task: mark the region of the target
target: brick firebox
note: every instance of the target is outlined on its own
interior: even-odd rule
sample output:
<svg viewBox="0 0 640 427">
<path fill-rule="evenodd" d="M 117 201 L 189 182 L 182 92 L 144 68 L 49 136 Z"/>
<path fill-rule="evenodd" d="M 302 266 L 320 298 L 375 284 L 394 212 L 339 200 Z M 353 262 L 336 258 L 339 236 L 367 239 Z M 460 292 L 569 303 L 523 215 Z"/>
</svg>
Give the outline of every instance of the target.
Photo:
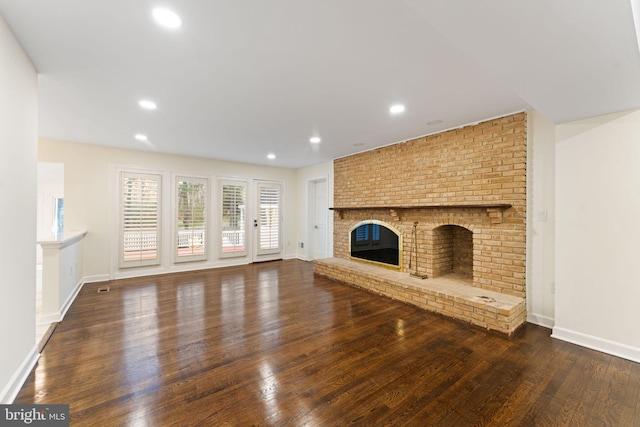
<svg viewBox="0 0 640 427">
<path fill-rule="evenodd" d="M 430 304 L 428 298 L 419 306 L 509 334 L 524 322 L 526 207 L 526 113 L 509 116 L 339 159 L 334 162 L 334 258 L 349 261 L 349 231 L 359 221 L 376 220 L 388 223 L 403 234 L 403 254 L 401 270 L 391 281 L 400 280 L 415 270 L 416 261 L 420 275 L 429 276 L 424 280 L 412 278 L 411 285 L 429 291 L 440 277 L 446 281 L 454 302 L 457 294 L 454 288 L 463 286 L 460 307 L 440 308 L 439 304 Z M 367 288 L 367 280 L 355 281 L 331 271 L 330 259 L 316 264 L 316 273 Z M 398 295 L 378 289 L 368 289 L 399 299 Z M 506 317 L 497 322 L 493 314 L 501 310 Z M 411 232 L 415 222 L 416 226 L 416 252 Z M 463 302 L 477 310 L 463 310 Z M 410 253 L 414 264 L 409 268 Z M 346 267 L 340 263 L 340 271 Z M 414 303 L 411 296 L 407 302 Z"/>
</svg>

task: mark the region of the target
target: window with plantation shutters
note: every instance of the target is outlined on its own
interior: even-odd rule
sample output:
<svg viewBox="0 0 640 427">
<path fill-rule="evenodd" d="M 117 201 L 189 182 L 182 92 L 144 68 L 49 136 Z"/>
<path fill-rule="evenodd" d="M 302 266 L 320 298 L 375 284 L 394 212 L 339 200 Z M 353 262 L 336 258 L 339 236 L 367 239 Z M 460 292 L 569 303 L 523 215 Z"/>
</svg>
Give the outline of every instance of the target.
<svg viewBox="0 0 640 427">
<path fill-rule="evenodd" d="M 120 242 L 119 265 L 122 268 L 149 265 L 155 265 L 160 263 L 160 211 L 161 175 L 120 172 Z"/>
<path fill-rule="evenodd" d="M 246 182 L 226 180 L 220 182 L 221 218 L 221 238 L 220 257 L 227 258 L 225 257 L 247 256 L 246 237 L 246 190 L 247 186 Z"/>
<path fill-rule="evenodd" d="M 207 256 L 207 200 L 208 182 L 207 178 L 186 177 L 176 176 L 175 181 L 175 198 L 174 202 L 175 216 L 175 262 L 206 260 Z"/>
<path fill-rule="evenodd" d="M 258 183 L 259 204 L 258 217 L 258 255 L 276 253 L 281 251 L 281 222 L 280 218 L 281 192 L 281 187 L 279 184 L 267 183 Z"/>
</svg>

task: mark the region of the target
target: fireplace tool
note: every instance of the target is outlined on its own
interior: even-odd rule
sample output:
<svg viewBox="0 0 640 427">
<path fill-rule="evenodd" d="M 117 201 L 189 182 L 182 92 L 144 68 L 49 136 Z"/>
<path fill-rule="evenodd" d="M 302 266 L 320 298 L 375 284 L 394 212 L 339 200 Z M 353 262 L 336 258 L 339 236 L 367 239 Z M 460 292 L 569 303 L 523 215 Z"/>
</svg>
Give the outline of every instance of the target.
<svg viewBox="0 0 640 427">
<path fill-rule="evenodd" d="M 415 253 L 415 259 L 416 257 L 415 266 L 415 271 L 410 273 L 410 276 L 416 277 L 421 279 L 425 279 L 429 276 L 425 275 L 418 274 L 418 254 L 417 231 L 417 227 L 418 223 L 417 221 L 413 223 L 412 235 L 412 239 L 413 247 L 410 253 L 410 257 L 409 268 L 411 271 L 413 254 Z"/>
</svg>

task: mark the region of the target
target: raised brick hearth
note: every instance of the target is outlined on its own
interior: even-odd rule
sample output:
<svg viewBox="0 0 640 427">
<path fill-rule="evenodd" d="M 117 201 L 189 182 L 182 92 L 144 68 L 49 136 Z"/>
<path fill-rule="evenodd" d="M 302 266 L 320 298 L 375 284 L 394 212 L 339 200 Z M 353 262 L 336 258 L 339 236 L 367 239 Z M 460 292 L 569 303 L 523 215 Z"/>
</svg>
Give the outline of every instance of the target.
<svg viewBox="0 0 640 427">
<path fill-rule="evenodd" d="M 334 259 L 316 261 L 315 273 L 477 325 L 510 334 L 525 321 L 526 209 L 526 113 L 514 115 L 334 160 Z M 364 221 L 378 221 L 390 225 L 402 235 L 400 267 L 395 271 L 350 260 L 349 235 L 354 226 Z M 411 277 L 409 273 L 429 277 L 423 280 Z"/>
<path fill-rule="evenodd" d="M 427 280 L 415 278 L 407 274 L 358 262 L 336 258 L 329 258 L 314 261 L 315 274 L 367 290 L 371 292 L 404 302 L 450 317 L 463 320 L 484 328 L 501 332 L 509 335 L 526 320 L 525 300 L 522 298 L 485 290 L 464 283 L 466 277 L 454 274 Z"/>
</svg>

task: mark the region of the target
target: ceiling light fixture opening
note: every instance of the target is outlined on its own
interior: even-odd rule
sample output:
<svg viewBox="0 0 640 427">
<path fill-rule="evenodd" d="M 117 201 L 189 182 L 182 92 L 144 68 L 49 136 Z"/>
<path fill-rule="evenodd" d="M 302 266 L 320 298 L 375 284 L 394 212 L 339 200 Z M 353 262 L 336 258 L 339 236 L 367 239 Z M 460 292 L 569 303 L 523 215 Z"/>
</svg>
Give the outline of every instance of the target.
<svg viewBox="0 0 640 427">
<path fill-rule="evenodd" d="M 182 19 L 174 12 L 168 9 L 162 8 L 157 8 L 152 11 L 153 17 L 157 23 L 168 29 L 176 29 L 181 27 L 182 23 Z"/>
<path fill-rule="evenodd" d="M 310 142 L 313 144 L 317 144 L 321 142 L 321 138 L 320 138 L 316 136 L 310 138 Z"/>
<path fill-rule="evenodd" d="M 142 134 L 136 134 L 135 137 L 136 140 L 141 141 L 148 141 L 148 137 L 146 135 Z"/>
<path fill-rule="evenodd" d="M 138 103 L 140 107 L 149 110 L 153 110 L 157 109 L 157 106 L 155 102 L 148 100 L 140 100 L 139 103 Z"/>
<path fill-rule="evenodd" d="M 276 158 L 275 154 L 271 153 L 270 152 L 267 156 L 268 159 L 272 160 Z"/>
<path fill-rule="evenodd" d="M 391 106 L 389 111 L 390 111 L 391 114 L 399 114 L 404 112 L 405 110 L 405 106 L 401 104 L 398 104 Z"/>
</svg>

